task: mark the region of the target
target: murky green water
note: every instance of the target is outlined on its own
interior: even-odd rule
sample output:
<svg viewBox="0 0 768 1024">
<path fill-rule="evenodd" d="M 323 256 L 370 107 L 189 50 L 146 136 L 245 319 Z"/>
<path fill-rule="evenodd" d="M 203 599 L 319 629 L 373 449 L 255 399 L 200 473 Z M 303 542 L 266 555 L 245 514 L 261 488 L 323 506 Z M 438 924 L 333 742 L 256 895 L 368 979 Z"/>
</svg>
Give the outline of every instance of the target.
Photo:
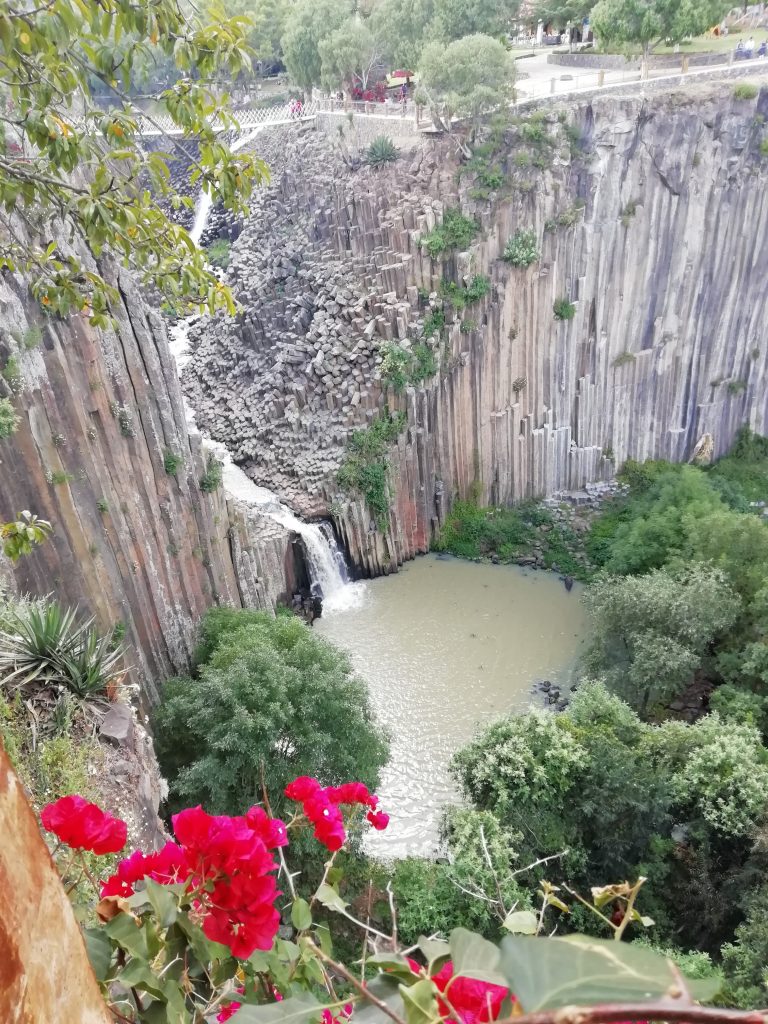
<svg viewBox="0 0 768 1024">
<path fill-rule="evenodd" d="M 532 683 L 546 679 L 566 685 L 585 636 L 586 619 L 577 584 L 569 594 L 556 575 L 507 566 L 483 565 L 430 554 L 405 565 L 398 574 L 361 584 L 357 606 L 326 614 L 314 624 L 318 631 L 348 651 L 357 670 L 368 682 L 378 717 L 391 735 L 391 761 L 384 771 L 380 791 L 383 808 L 393 815 L 388 831 L 371 837 L 368 849 L 380 855 L 430 854 L 435 847 L 440 806 L 457 797 L 447 771 L 450 756 L 486 722 L 506 712 L 520 711 L 542 698 L 531 695 Z"/>
</svg>

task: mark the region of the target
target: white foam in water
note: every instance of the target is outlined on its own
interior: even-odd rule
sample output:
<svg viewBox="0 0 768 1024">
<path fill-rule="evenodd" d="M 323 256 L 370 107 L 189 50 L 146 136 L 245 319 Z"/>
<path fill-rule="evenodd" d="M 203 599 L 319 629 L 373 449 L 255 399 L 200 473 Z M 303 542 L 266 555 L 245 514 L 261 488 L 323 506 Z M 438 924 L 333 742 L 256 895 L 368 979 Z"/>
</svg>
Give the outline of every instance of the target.
<svg viewBox="0 0 768 1024">
<path fill-rule="evenodd" d="M 365 598 L 366 586 L 363 582 L 350 582 L 343 553 L 338 544 L 330 523 L 313 524 L 302 521 L 269 489 L 256 485 L 233 460 L 226 447 L 202 434 L 195 422 L 195 413 L 184 398 L 184 408 L 189 432 L 201 434 L 205 449 L 214 453 L 223 465 L 223 485 L 227 493 L 260 511 L 302 538 L 313 592 L 322 597 L 324 616 L 361 606 Z M 190 358 L 188 338 L 190 321 L 180 321 L 170 328 L 170 350 L 175 359 L 179 375 Z M 198 245 L 212 206 L 210 195 L 201 192 L 190 236 Z M 254 138 L 260 127 L 232 146 L 232 150 L 240 149 Z"/>
</svg>

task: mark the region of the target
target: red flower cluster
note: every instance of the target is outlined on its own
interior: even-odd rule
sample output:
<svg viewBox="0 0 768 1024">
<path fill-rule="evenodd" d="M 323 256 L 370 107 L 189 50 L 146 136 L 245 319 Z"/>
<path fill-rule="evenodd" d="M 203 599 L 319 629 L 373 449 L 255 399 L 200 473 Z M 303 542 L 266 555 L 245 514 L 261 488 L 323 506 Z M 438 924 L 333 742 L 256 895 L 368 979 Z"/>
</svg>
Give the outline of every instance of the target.
<svg viewBox="0 0 768 1024">
<path fill-rule="evenodd" d="M 352 101 L 360 101 L 384 103 L 386 95 L 386 86 L 384 82 L 378 82 L 371 88 L 363 90 L 361 86 L 354 86 L 351 91 Z"/>
<path fill-rule="evenodd" d="M 41 813 L 42 823 L 46 830 L 54 833 L 60 841 L 75 849 L 88 850 L 100 855 L 119 852 L 125 846 L 127 839 L 127 826 L 125 822 L 101 810 L 96 804 L 90 803 L 79 795 L 70 795 L 62 798 L 44 807 Z"/>
<path fill-rule="evenodd" d="M 102 896 L 131 896 L 137 882 L 148 877 L 162 884 L 186 881 L 188 890 L 195 893 L 195 905 L 203 917 L 203 931 L 209 939 L 228 946 L 233 956 L 245 959 L 257 949 L 269 950 L 279 925 L 279 915 L 274 905 L 278 893 L 273 872 L 276 865 L 269 851 L 287 843 L 285 824 L 278 820 L 269 818 L 262 808 L 254 807 L 244 817 L 210 816 L 199 806 L 182 811 L 173 818 L 174 830 L 178 843 L 169 842 L 158 852 L 146 855 L 138 851 L 120 863 L 116 872 L 102 887 Z"/>
<path fill-rule="evenodd" d="M 224 1005 L 221 1011 L 217 1014 L 216 1018 L 217 1024 L 224 1024 L 234 1016 L 241 1006 L 241 1002 L 233 1001 Z M 237 991 L 239 994 L 243 994 L 245 990 L 243 986 L 238 986 Z"/>
<path fill-rule="evenodd" d="M 444 993 L 450 984 L 450 1007 L 438 996 L 439 1013 L 458 1024 L 477 1024 L 496 1020 L 500 1012 L 503 1001 L 510 993 L 506 987 L 461 976 L 453 979 L 453 961 L 449 961 L 431 979 L 440 993 Z M 422 967 L 410 957 L 408 961 L 413 973 L 422 974 Z"/>
<path fill-rule="evenodd" d="M 322 787 L 316 778 L 300 776 L 286 787 L 285 794 L 289 799 L 302 803 L 305 815 L 314 826 L 314 837 L 331 851 L 339 850 L 347 839 L 340 805 L 359 805 L 369 808 L 365 818 L 377 830 L 384 830 L 389 822 L 389 816 L 378 809 L 378 798 L 370 792 L 364 784 L 357 782 L 345 783 L 338 787 Z"/>
</svg>

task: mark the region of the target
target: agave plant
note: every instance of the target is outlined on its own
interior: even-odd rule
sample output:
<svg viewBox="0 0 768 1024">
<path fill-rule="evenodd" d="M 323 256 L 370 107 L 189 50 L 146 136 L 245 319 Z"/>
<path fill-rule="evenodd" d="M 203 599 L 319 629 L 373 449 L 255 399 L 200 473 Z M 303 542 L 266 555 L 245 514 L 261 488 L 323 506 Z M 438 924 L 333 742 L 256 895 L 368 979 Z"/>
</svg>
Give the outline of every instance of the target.
<svg viewBox="0 0 768 1024">
<path fill-rule="evenodd" d="M 396 161 L 400 153 L 390 137 L 381 135 L 374 139 L 370 145 L 366 155 L 367 162 L 372 166 L 379 167 L 386 163 Z"/>
<path fill-rule="evenodd" d="M 118 673 L 118 665 L 123 653 L 121 648 L 109 650 L 109 637 L 100 637 L 93 627 L 94 618 L 78 624 L 74 609 L 63 609 L 52 601 L 41 607 L 31 607 L 23 614 L 14 614 L 0 634 L 0 679 L 5 685 L 13 682 L 17 685 L 62 683 L 79 697 L 92 696 L 106 689 L 107 683 Z"/>
</svg>

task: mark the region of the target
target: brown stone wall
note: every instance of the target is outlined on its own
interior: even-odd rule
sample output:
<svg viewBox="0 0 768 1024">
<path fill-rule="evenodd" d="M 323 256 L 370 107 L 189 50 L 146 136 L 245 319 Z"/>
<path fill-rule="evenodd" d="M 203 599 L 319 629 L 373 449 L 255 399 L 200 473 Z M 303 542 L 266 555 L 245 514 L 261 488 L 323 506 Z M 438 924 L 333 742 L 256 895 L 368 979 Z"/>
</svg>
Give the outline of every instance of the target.
<svg viewBox="0 0 768 1024">
<path fill-rule="evenodd" d="M 0 908 L 0 1020 L 6 1024 L 108 1024 L 112 1019 L 103 1001 L 89 963 L 80 931 L 56 870 L 20 784 L 4 751 L 0 745 Z"/>
</svg>

